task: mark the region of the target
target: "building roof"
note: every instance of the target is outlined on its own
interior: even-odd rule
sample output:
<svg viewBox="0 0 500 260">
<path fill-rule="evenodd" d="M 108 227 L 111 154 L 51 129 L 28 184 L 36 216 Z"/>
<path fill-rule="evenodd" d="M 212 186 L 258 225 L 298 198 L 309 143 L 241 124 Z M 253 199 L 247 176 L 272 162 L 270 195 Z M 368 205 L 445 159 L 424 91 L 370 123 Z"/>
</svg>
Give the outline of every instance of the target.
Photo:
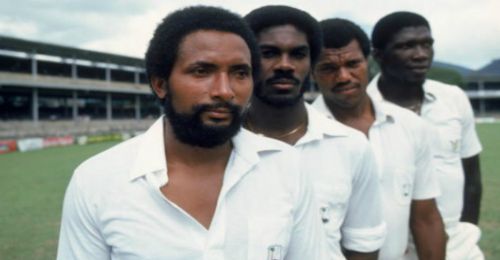
<svg viewBox="0 0 500 260">
<path fill-rule="evenodd" d="M 77 48 L 64 46 L 53 44 L 34 41 L 27 40 L 0 35 L 0 49 L 30 53 L 36 52 L 34 53 L 67 58 L 73 58 L 97 62 L 114 63 L 112 64 L 140 67 L 144 67 L 144 63 L 143 59 L 135 58 L 126 56 L 94 51 L 85 50 Z"/>
</svg>

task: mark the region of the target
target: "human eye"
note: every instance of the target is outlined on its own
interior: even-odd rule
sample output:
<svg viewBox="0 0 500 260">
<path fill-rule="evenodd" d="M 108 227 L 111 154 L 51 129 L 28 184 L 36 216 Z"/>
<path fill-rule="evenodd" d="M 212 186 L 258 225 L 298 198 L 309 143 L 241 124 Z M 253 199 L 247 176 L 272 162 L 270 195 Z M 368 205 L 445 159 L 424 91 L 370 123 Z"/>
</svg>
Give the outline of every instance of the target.
<svg viewBox="0 0 500 260">
<path fill-rule="evenodd" d="M 433 47 L 433 42 L 432 40 L 430 41 L 424 42 L 422 45 L 423 47 L 429 49 Z"/>
<path fill-rule="evenodd" d="M 271 58 L 275 57 L 279 54 L 278 53 L 276 50 L 272 49 L 261 49 L 261 57 L 264 58 L 268 59 Z"/>
<path fill-rule="evenodd" d="M 204 64 L 195 64 L 195 65 L 190 68 L 189 67 L 188 73 L 196 77 L 202 77 L 206 76 L 211 72 L 212 68 L 210 65 Z"/>
<path fill-rule="evenodd" d="M 301 49 L 295 50 L 291 53 L 291 56 L 296 59 L 303 59 L 307 57 L 308 57 L 309 52 L 308 49 L 302 48 Z"/>
<path fill-rule="evenodd" d="M 347 62 L 346 65 L 347 67 L 352 68 L 356 68 L 360 65 L 361 61 L 359 60 L 351 60 Z"/>
<path fill-rule="evenodd" d="M 332 73 L 337 71 L 338 69 L 338 67 L 332 64 L 328 64 L 330 63 L 326 64 L 319 64 L 317 67 L 317 72 L 322 73 Z"/>
<path fill-rule="evenodd" d="M 240 66 L 233 69 L 233 73 L 232 74 L 236 76 L 236 78 L 240 79 L 244 79 L 250 77 L 251 71 L 251 69 L 249 67 L 245 66 Z"/>
</svg>

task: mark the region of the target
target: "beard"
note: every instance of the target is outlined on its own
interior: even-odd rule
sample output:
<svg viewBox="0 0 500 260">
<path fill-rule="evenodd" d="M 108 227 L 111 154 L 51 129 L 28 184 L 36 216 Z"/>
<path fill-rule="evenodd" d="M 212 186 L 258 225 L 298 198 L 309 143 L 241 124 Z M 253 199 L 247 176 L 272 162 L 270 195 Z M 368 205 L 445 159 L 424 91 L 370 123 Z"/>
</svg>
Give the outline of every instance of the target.
<svg viewBox="0 0 500 260">
<path fill-rule="evenodd" d="M 165 112 L 176 138 L 183 143 L 204 148 L 212 148 L 224 144 L 238 133 L 241 126 L 242 118 L 241 107 L 227 102 L 221 102 L 214 104 L 206 104 L 193 106 L 191 113 L 180 113 L 176 111 L 172 104 L 170 94 L 164 101 Z M 209 110 L 223 107 L 231 111 L 232 119 L 229 125 L 225 126 L 212 126 L 204 124 L 201 118 L 202 113 Z"/>
<path fill-rule="evenodd" d="M 309 76 L 306 76 L 300 87 L 300 92 L 295 94 L 291 93 L 276 93 L 266 94 L 264 89 L 266 85 L 270 86 L 276 81 L 282 79 L 293 80 L 297 86 L 300 84 L 300 80 L 296 78 L 290 73 L 277 71 L 272 77 L 264 81 L 260 81 L 255 84 L 254 96 L 262 102 L 273 107 L 278 108 L 284 108 L 293 106 L 299 102 L 302 98 L 307 86 L 309 86 L 310 82 Z"/>
</svg>

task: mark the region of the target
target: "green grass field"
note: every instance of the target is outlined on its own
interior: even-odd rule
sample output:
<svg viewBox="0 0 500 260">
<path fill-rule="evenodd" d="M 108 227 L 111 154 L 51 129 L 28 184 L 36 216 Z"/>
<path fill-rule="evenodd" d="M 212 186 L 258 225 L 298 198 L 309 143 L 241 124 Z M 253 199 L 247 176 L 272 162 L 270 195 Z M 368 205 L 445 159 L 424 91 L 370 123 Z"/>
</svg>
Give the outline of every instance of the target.
<svg viewBox="0 0 500 260">
<path fill-rule="evenodd" d="M 47 259 L 55 259 L 62 202 L 64 191 L 74 168 L 86 158 L 115 144 L 116 143 L 104 143 L 82 146 L 75 146 L 58 148 L 22 153 L 16 153 L 0 155 L 0 259 L 4 260 Z M 481 155 L 481 163 L 484 188 L 480 226 L 483 232 L 483 236 L 480 244 L 488 259 L 500 259 L 500 207 L 498 201 L 500 197 L 500 147 L 500 124 L 480 124 L 478 130 L 484 149 Z"/>
</svg>

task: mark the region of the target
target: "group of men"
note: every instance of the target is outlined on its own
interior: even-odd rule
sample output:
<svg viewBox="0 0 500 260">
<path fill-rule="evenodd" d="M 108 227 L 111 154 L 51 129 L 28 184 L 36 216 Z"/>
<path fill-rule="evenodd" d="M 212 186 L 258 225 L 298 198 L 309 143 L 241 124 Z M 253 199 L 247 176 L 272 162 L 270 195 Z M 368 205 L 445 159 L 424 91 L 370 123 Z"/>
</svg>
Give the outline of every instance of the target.
<svg viewBox="0 0 500 260">
<path fill-rule="evenodd" d="M 477 227 L 481 190 L 478 154 L 481 150 L 475 129 L 472 109 L 465 94 L 457 87 L 426 79 L 433 57 L 431 28 L 425 18 L 415 13 L 397 11 L 377 21 L 370 40 L 360 27 L 346 19 L 329 19 L 319 22 L 306 12 L 289 6 L 265 6 L 254 10 L 244 17 L 216 7 L 197 6 L 182 9 L 167 15 L 157 28 L 146 52 L 146 69 L 152 90 L 163 105 L 165 113 L 143 134 L 122 143 L 89 159 L 76 169 L 65 196 L 58 252 L 58 259 L 347 259 L 484 259 L 477 245 L 480 233 Z M 305 102 L 303 95 L 309 84 L 317 84 L 322 94 L 310 105 Z M 368 59 L 371 53 L 382 71 L 369 84 Z"/>
</svg>

